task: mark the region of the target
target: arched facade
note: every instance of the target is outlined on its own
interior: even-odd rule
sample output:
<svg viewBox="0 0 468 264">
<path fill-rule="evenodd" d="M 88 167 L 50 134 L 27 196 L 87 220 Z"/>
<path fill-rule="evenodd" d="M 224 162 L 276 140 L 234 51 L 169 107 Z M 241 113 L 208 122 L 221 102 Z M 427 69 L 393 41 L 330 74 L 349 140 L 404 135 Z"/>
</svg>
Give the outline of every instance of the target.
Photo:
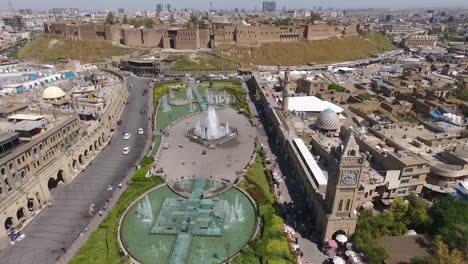
<svg viewBox="0 0 468 264">
<path fill-rule="evenodd" d="M 56 126 L 63 126 L 59 129 L 45 131 L 38 142 L 32 141 L 24 144 L 23 146 L 31 146 L 19 156 L 7 155 L 1 160 L 8 160 L 0 165 L 0 208 L 4 208 L 0 212 L 0 221 L 3 221 L 5 229 L 0 230 L 0 239 L 8 238 L 7 227 L 17 227 L 20 222 L 24 228 L 30 221 L 32 211 L 36 212 L 44 208 L 51 199 L 51 191 L 59 184 L 67 184 L 75 178 L 99 152 L 108 141 L 111 135 L 111 130 L 115 128 L 127 99 L 128 93 L 125 85 L 121 85 L 119 89 L 115 90 L 99 113 L 100 121 L 98 126 L 93 132 L 88 134 L 81 126 L 78 116 L 71 115 L 56 124 Z M 37 181 L 33 184 L 23 185 L 24 182 Z M 11 201 L 10 197 L 16 197 L 15 201 Z M 18 190 L 21 185 L 22 189 Z"/>
</svg>

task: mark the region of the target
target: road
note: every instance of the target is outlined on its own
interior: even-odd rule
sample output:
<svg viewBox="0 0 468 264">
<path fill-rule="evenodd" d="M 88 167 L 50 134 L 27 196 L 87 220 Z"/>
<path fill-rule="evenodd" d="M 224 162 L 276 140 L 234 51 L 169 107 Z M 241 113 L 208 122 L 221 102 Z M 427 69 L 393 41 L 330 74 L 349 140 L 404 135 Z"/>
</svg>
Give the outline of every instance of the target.
<svg viewBox="0 0 468 264">
<path fill-rule="evenodd" d="M 111 141 L 92 162 L 89 166 L 70 183 L 54 190 L 52 207 L 45 209 L 22 231 L 27 237 L 15 245 L 0 252 L 0 264 L 46 264 L 55 263 L 56 259 L 63 253 L 63 248 L 67 248 L 90 221 L 84 215 L 88 209 L 90 204 L 96 204 L 96 208 L 102 208 L 110 193 L 107 189 L 108 185 L 116 186 L 129 171 L 133 170 L 138 162 L 146 142 L 146 137 L 137 134 L 137 128 L 147 128 L 148 113 L 143 116 L 140 112 L 148 103 L 149 96 L 142 96 L 142 89 L 147 86 L 147 80 L 131 77 L 127 81 L 134 86 L 129 91 L 129 105 L 126 106 L 122 115 L 123 124 L 117 127 Z M 129 155 L 122 155 L 123 148 L 128 146 L 132 147 Z M 123 132 L 129 132 L 133 134 L 128 141 L 123 139 Z"/>
<path fill-rule="evenodd" d="M 277 157 L 279 172 L 280 177 L 286 176 L 284 181 L 278 184 L 276 190 L 279 195 L 277 200 L 281 207 L 285 223 L 294 228 L 296 232 L 297 241 L 300 249 L 303 253 L 303 257 L 299 260 L 303 263 L 307 261 L 312 261 L 312 263 L 323 263 L 328 257 L 318 250 L 318 246 L 316 242 L 320 240 L 318 236 L 314 236 L 312 230 L 309 228 L 311 220 L 306 212 L 309 211 L 306 207 L 305 200 L 293 175 L 284 174 L 282 173 L 292 171 L 287 162 L 281 155 L 278 146 L 275 142 L 274 138 L 265 127 L 267 123 L 265 119 L 264 113 L 258 111 L 255 102 L 254 94 L 249 91 L 248 87 L 243 83 L 244 90 L 249 93 L 248 103 L 253 115 L 256 117 L 258 141 L 262 144 L 267 156 L 273 157 Z"/>
</svg>

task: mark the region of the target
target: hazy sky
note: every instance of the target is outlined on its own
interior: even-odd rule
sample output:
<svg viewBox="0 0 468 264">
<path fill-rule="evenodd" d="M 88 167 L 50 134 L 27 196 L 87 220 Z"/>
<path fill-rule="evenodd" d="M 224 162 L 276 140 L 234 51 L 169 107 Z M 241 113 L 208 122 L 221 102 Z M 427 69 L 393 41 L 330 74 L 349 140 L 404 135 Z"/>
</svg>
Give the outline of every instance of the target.
<svg viewBox="0 0 468 264">
<path fill-rule="evenodd" d="M 147 9 L 155 9 L 156 3 L 169 3 L 173 6 L 179 8 L 187 7 L 188 8 L 205 9 L 209 8 L 210 0 L 114 0 L 11 0 L 15 9 L 24 8 L 32 8 L 38 10 L 45 10 L 54 7 L 77 7 L 83 9 L 104 9 L 113 10 L 120 7 L 130 10 Z M 288 8 L 311 8 L 315 6 L 348 8 L 377 7 L 409 8 L 420 7 L 463 7 L 468 8 L 468 0 L 372 0 L 277 0 L 277 8 L 280 9 L 284 6 Z M 211 0 L 214 8 L 246 8 L 251 9 L 255 7 L 261 8 L 262 4 L 262 0 Z M 9 0 L 0 0 L 0 8 L 7 9 Z"/>
</svg>

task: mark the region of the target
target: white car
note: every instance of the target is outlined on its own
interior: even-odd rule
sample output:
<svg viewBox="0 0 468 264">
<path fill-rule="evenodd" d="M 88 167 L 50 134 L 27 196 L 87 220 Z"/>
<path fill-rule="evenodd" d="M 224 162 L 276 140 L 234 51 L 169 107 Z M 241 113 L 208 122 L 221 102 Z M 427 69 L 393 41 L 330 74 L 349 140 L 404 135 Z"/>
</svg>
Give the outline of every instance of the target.
<svg viewBox="0 0 468 264">
<path fill-rule="evenodd" d="M 129 153 L 130 149 L 130 147 L 125 147 L 123 150 L 122 154 L 125 155 L 127 155 Z"/>
<path fill-rule="evenodd" d="M 141 135 L 145 134 L 144 133 L 144 132 L 143 128 L 139 128 L 138 130 L 138 134 Z"/>
<path fill-rule="evenodd" d="M 125 133 L 124 136 L 124 140 L 128 140 L 131 136 L 131 133 Z"/>
</svg>

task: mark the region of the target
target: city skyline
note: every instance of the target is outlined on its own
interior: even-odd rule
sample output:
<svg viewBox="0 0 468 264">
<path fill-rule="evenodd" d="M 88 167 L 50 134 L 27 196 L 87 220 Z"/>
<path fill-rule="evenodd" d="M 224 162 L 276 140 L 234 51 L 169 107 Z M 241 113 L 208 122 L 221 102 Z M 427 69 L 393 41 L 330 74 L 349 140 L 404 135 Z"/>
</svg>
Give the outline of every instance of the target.
<svg viewBox="0 0 468 264">
<path fill-rule="evenodd" d="M 224 9 L 241 8 L 262 10 L 262 1 L 251 1 L 243 0 L 232 2 L 233 1 L 209 0 L 200 0 L 195 3 L 189 0 L 169 1 L 141 1 L 137 6 L 132 2 L 122 0 L 110 1 L 105 0 L 96 2 L 89 0 L 83 0 L 78 3 L 70 0 L 63 0 L 59 5 L 53 0 L 45 0 L 40 2 L 28 0 L 16 0 L 12 2 L 15 9 L 26 8 L 31 8 L 37 10 L 46 10 L 55 7 L 70 7 L 88 10 L 100 9 L 105 10 L 113 10 L 119 8 L 124 8 L 130 10 L 137 10 L 141 9 L 152 10 L 156 8 L 156 4 L 161 3 L 168 3 L 177 8 L 209 9 L 211 2 L 214 9 Z M 385 2 L 366 0 L 350 3 L 349 1 L 339 0 L 324 1 L 326 0 L 313 1 L 297 0 L 292 1 L 280 0 L 276 2 L 277 9 L 282 9 L 284 5 L 287 8 L 312 8 L 320 6 L 324 8 L 399 8 L 407 8 L 458 7 L 468 8 L 468 6 L 464 0 L 452 0 L 443 2 L 434 0 L 420 0 L 409 3 L 407 1 L 397 0 L 389 2 Z M 0 6 L 1 9 L 8 9 L 8 2 L 5 0 Z"/>
</svg>

